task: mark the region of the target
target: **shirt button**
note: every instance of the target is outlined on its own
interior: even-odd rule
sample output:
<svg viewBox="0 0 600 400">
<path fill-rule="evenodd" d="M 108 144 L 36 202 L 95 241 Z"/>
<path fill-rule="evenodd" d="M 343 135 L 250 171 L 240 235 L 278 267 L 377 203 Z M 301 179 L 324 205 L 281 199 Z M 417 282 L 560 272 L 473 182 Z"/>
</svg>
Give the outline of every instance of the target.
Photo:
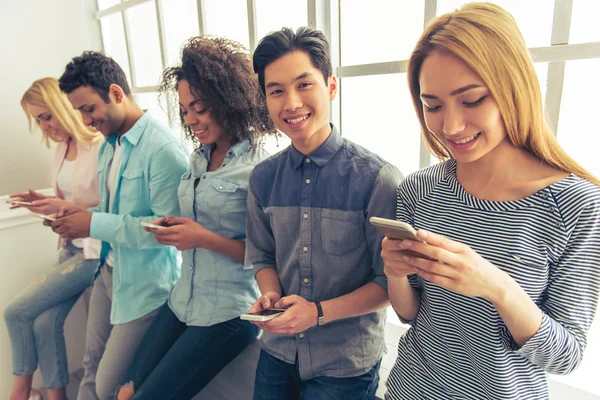
<svg viewBox="0 0 600 400">
<path fill-rule="evenodd" d="M 311 180 L 310 182 L 310 179 L 306 179 L 305 183 L 306 181 L 306 184 L 310 184 Z"/>
<path fill-rule="evenodd" d="M 308 247 L 303 247 L 303 251 L 306 252 L 308 251 Z"/>
<path fill-rule="evenodd" d="M 303 216 L 304 219 L 307 219 L 309 217 L 307 213 L 306 212 Z"/>
<path fill-rule="evenodd" d="M 300 333 L 299 336 L 302 340 L 304 338 L 304 334 L 302 333 Z"/>
<path fill-rule="evenodd" d="M 310 158 L 307 158 L 305 159 L 306 163 L 310 163 L 311 162 Z"/>
<path fill-rule="evenodd" d="M 304 280 L 304 283 L 308 284 L 309 283 L 309 279 L 308 278 L 304 278 L 303 282 Z"/>
<path fill-rule="evenodd" d="M 223 186 L 219 186 L 219 190 L 222 190 L 223 188 Z"/>
<path fill-rule="evenodd" d="M 193 266 L 191 265 L 190 264 L 189 268 L 192 272 L 193 269 Z"/>
<path fill-rule="evenodd" d="M 548 208 L 548 212 L 552 212 L 551 213 L 555 211 L 555 207 L 551 206 L 549 207 Z"/>
</svg>

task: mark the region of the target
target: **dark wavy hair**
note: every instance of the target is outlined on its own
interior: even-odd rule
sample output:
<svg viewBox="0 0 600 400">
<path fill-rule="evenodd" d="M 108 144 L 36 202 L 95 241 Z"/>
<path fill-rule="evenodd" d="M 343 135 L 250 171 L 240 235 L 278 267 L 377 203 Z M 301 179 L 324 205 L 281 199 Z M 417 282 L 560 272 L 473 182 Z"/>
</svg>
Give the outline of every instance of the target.
<svg viewBox="0 0 600 400">
<path fill-rule="evenodd" d="M 90 86 L 99 94 L 107 104 L 110 100 L 108 95 L 110 84 L 116 84 L 121 87 L 126 95 L 129 96 L 131 92 L 125 73 L 115 60 L 98 52 L 90 51 L 84 51 L 81 56 L 74 57 L 67 65 L 63 74 L 59 80 L 60 90 L 67 94 L 82 86 Z"/>
<path fill-rule="evenodd" d="M 270 33 L 261 39 L 254 52 L 253 59 L 254 72 L 258 74 L 260 88 L 263 94 L 265 93 L 264 71 L 267 66 L 278 59 L 287 54 L 297 51 L 302 51 L 308 54 L 314 67 L 320 70 L 326 83 L 332 74 L 332 66 L 329 43 L 326 37 L 321 31 L 308 27 L 299 27 L 296 32 L 289 28 L 285 27 L 280 30 Z"/>
<path fill-rule="evenodd" d="M 264 98 L 259 90 L 256 76 L 253 72 L 249 52 L 239 43 L 228 39 L 217 37 L 198 36 L 190 39 L 184 44 L 181 53 L 181 65 L 169 68 L 164 71 L 158 90 L 161 96 L 171 93 L 176 97 L 179 81 L 186 80 L 205 106 L 211 107 L 211 116 L 223 129 L 224 134 L 229 135 L 233 144 L 248 139 L 253 146 L 263 142 L 264 137 L 269 134 L 280 136 L 269 115 Z M 195 148 L 199 148 L 200 144 L 190 128 L 186 126 L 183 116 L 177 108 L 186 135 L 192 142 Z"/>
</svg>

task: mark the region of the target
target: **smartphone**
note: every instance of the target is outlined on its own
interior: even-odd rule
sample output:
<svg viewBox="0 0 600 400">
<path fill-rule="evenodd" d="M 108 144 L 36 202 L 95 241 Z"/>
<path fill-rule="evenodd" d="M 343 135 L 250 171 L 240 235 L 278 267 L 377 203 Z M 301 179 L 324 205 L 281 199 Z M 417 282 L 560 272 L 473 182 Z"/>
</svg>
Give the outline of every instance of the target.
<svg viewBox="0 0 600 400">
<path fill-rule="evenodd" d="M 32 204 L 32 202 L 26 202 L 14 199 L 12 200 L 7 200 L 6 202 L 11 204 L 22 205 L 31 206 Z"/>
<path fill-rule="evenodd" d="M 282 314 L 282 313 L 286 311 L 285 309 L 268 308 L 270 309 L 263 310 L 258 312 L 246 313 L 241 315 L 239 319 L 245 320 L 262 322 L 271 320 Z"/>
<path fill-rule="evenodd" d="M 33 216 L 50 221 L 55 221 L 56 219 L 56 218 L 51 216 L 37 213 L 31 213 Z"/>
<path fill-rule="evenodd" d="M 419 239 L 414 228 L 408 224 L 400 221 L 376 217 L 371 217 L 369 221 L 375 227 L 389 239 L 400 240 L 408 239 L 420 242 L 424 240 Z M 432 258 L 411 250 L 402 250 L 407 253 L 416 257 L 434 261 Z"/>
<path fill-rule="evenodd" d="M 167 227 L 159 225 L 158 225 L 150 223 L 145 222 L 141 222 L 140 224 L 145 227 L 153 229 L 163 229 Z"/>
<path fill-rule="evenodd" d="M 416 231 L 413 227 L 406 223 L 399 221 L 376 217 L 370 217 L 370 223 L 378 229 L 383 234 L 390 239 L 401 240 L 408 239 L 418 241 L 423 241 L 417 237 Z"/>
</svg>

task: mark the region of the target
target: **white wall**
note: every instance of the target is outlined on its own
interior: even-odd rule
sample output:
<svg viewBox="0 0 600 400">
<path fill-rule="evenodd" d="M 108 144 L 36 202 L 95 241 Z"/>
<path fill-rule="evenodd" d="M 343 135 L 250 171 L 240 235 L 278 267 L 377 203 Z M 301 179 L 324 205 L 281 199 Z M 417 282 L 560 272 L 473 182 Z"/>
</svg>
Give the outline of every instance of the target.
<svg viewBox="0 0 600 400">
<path fill-rule="evenodd" d="M 96 6 L 96 0 L 0 0 L 0 78 L 0 87 L 2 91 L 0 98 L 0 134 L 3 144 L 0 148 L 0 195 L 31 188 L 35 189 L 50 187 L 50 164 L 52 159 L 51 152 L 40 143 L 40 135 L 29 135 L 27 127 L 27 122 L 19 103 L 23 93 L 29 86 L 33 80 L 46 76 L 59 77 L 70 59 L 85 50 L 101 50 L 101 40 L 99 24 L 93 17 Z"/>
</svg>

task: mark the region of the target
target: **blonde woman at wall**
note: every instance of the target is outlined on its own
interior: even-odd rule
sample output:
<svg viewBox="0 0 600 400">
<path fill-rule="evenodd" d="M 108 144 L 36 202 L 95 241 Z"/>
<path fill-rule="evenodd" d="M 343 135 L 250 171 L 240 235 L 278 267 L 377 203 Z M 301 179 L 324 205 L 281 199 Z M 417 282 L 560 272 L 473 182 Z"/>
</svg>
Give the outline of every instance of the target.
<svg viewBox="0 0 600 400">
<path fill-rule="evenodd" d="M 65 388 L 68 382 L 68 372 L 63 327 L 66 316 L 82 292 L 91 285 L 99 265 L 100 241 L 87 238 L 70 241 L 59 239 L 58 263 L 28 285 L 19 296 L 12 301 L 4 311 L 4 316 L 11 340 L 14 380 L 10 400 L 42 399 L 38 391 L 31 389 L 33 374 L 39 364 L 44 381 L 48 400 L 66 400 Z M 35 81 L 22 97 L 21 104 L 29 122 L 30 132 L 36 126 L 41 129 L 45 145 L 49 147 L 52 142 L 56 144 L 52 176 L 55 197 L 48 197 L 32 190 L 11 195 L 12 200 L 32 203 L 32 205 L 14 205 L 10 208 L 24 207 L 33 212 L 48 214 L 54 213 L 68 200 L 86 207 L 96 206 L 99 202 L 97 172 L 97 152 L 103 136 L 82 123 L 81 117 L 72 107 L 65 95 L 60 91 L 58 80 L 54 78 L 43 78 Z"/>
<path fill-rule="evenodd" d="M 586 337 L 596 310 L 600 289 L 600 182 L 565 153 L 544 119 L 540 87 L 527 47 L 512 16 L 500 7 L 487 3 L 471 3 L 456 11 L 436 18 L 425 30 L 409 60 L 408 76 L 411 93 L 427 145 L 443 162 L 410 175 L 398 187 L 397 219 L 416 227 L 419 240 L 384 240 L 382 253 L 390 300 L 399 317 L 413 325 L 399 341 L 398 359 L 388 378 L 386 399 L 548 399 L 547 374 L 568 374 L 580 365 L 586 346 Z"/>
</svg>

